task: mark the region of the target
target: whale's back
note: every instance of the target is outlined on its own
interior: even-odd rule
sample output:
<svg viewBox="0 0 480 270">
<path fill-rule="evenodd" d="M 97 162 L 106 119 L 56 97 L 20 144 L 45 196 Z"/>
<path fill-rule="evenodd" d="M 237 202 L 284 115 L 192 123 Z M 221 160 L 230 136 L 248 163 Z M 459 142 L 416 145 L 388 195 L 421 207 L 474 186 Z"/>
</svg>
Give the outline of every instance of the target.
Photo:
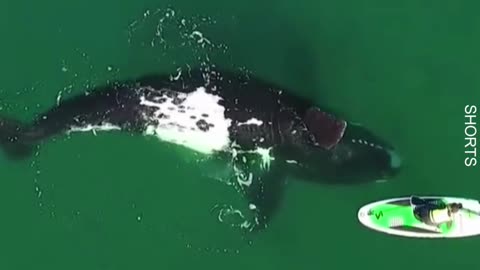
<svg viewBox="0 0 480 270">
<path fill-rule="evenodd" d="M 140 106 L 148 108 L 150 114 L 146 116 L 147 124 L 145 131 L 147 135 L 157 136 L 160 140 L 181 145 L 198 152 L 206 154 L 210 154 L 219 151 L 226 150 L 230 144 L 230 135 L 229 131 L 232 121 L 225 116 L 225 107 L 220 104 L 221 97 L 211 93 L 207 93 L 204 87 L 199 87 L 190 93 L 177 92 L 170 90 L 160 91 L 158 95 L 149 98 L 145 96 L 140 97 Z"/>
</svg>

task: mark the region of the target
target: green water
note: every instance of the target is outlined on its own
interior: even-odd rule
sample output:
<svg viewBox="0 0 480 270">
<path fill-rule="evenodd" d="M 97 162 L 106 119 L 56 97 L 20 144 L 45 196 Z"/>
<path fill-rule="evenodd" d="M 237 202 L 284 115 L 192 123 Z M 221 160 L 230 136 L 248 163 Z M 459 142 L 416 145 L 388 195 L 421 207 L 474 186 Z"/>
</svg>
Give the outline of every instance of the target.
<svg viewBox="0 0 480 270">
<path fill-rule="evenodd" d="M 210 210 L 214 204 L 230 201 L 236 195 L 226 186 L 201 176 L 201 168 L 180 163 L 185 151 L 160 144 L 154 140 L 115 134 L 76 134 L 70 139 L 59 138 L 44 145 L 35 157 L 23 163 L 11 162 L 2 157 L 0 200 L 0 269 L 82 269 L 340 269 L 404 269 L 413 267 L 442 270 L 457 267 L 479 268 L 480 238 L 445 240 L 416 240 L 389 236 L 370 231 L 360 226 L 356 218 L 357 208 L 370 201 L 412 194 L 436 194 L 480 198 L 480 166 L 467 168 L 464 164 L 464 105 L 480 103 L 480 22 L 478 1 L 416 0 L 392 1 L 325 1 L 228 1 L 100 1 L 48 1 L 5 0 L 0 3 L 0 105 L 3 113 L 25 120 L 54 104 L 60 91 L 63 97 L 84 91 L 88 87 L 111 79 L 132 77 L 152 71 L 174 71 L 177 67 L 204 61 L 206 56 L 219 65 L 245 67 L 262 77 L 272 80 L 364 123 L 390 140 L 405 157 L 405 168 L 397 179 L 389 183 L 344 187 L 331 187 L 294 182 L 289 187 L 282 208 L 269 230 L 246 241 L 218 222 Z M 195 26 L 212 42 L 204 47 L 181 34 L 193 32 Z M 163 40 L 155 35 L 158 24 L 163 26 Z M 172 7 L 175 16 L 165 17 L 167 7 Z"/>
</svg>

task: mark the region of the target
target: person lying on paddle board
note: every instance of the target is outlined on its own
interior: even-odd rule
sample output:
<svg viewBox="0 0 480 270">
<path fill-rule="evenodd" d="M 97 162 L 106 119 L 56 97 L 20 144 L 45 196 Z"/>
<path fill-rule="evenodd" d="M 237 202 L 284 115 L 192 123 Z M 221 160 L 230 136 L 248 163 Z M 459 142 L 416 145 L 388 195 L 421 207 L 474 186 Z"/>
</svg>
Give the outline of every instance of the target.
<svg viewBox="0 0 480 270">
<path fill-rule="evenodd" d="M 415 217 L 420 221 L 428 225 L 434 226 L 438 228 L 443 224 L 446 223 L 448 228 L 450 228 L 452 224 L 453 220 L 453 215 L 463 208 L 463 205 L 460 203 L 455 203 L 445 204 L 442 200 L 434 199 L 423 199 L 416 196 L 412 196 L 410 200 L 412 207 L 414 207 L 413 212 Z"/>
</svg>

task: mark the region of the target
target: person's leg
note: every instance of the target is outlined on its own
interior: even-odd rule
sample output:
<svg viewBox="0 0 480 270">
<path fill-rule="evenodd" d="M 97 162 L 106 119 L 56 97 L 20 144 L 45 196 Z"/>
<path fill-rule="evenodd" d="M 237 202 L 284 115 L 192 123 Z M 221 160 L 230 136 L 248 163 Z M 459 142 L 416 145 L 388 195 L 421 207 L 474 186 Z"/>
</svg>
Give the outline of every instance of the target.
<svg viewBox="0 0 480 270">
<path fill-rule="evenodd" d="M 432 221 L 430 219 L 430 207 L 427 206 L 429 205 L 425 205 L 421 206 L 418 206 L 414 208 L 413 212 L 416 219 L 428 225 L 434 225 Z"/>
<path fill-rule="evenodd" d="M 410 203 L 414 206 L 425 205 L 427 202 L 423 199 L 419 198 L 421 197 L 415 196 L 411 196 L 410 201 Z"/>
<path fill-rule="evenodd" d="M 421 213 L 421 209 L 422 207 L 420 206 L 416 206 L 418 207 L 414 207 L 413 212 L 414 215 L 416 219 L 423 222 L 421 216 L 420 211 Z"/>
</svg>

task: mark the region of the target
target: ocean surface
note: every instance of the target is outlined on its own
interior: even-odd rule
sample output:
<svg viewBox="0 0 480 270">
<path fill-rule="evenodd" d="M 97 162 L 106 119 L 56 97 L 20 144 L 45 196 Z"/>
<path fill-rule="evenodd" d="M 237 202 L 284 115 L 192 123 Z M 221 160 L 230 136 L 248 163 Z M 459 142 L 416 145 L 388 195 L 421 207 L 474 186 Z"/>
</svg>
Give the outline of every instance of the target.
<svg viewBox="0 0 480 270">
<path fill-rule="evenodd" d="M 151 72 L 176 72 L 189 66 L 213 64 L 247 70 L 347 115 L 350 120 L 363 123 L 392 142 L 404 157 L 405 169 L 391 182 L 346 186 L 324 186 L 291 180 L 281 209 L 268 230 L 247 239 L 218 221 L 211 209 L 217 204 L 242 202 L 230 187 L 201 175 L 206 169 L 184 160 L 192 157 L 190 153 L 178 147 L 164 145 L 155 139 L 116 133 L 87 133 L 55 138 L 42 145 L 35 155 L 26 161 L 13 162 L 0 155 L 0 269 L 11 270 L 42 269 L 54 270 L 193 269 L 273 269 L 277 270 L 306 269 L 337 270 L 358 269 L 381 270 L 420 269 L 479 269 L 480 237 L 446 240 L 428 240 L 394 237 L 369 230 L 359 224 L 356 215 L 359 207 L 374 200 L 411 195 L 444 195 L 480 198 L 480 165 L 468 167 L 464 164 L 465 154 L 465 105 L 480 105 L 480 22 L 478 1 L 416 0 L 392 1 L 327 0 L 223 1 L 150 1 L 47 1 L 5 0 L 0 3 L 0 113 L 26 121 L 63 99 L 86 91 L 109 80 L 133 78 Z"/>
</svg>

